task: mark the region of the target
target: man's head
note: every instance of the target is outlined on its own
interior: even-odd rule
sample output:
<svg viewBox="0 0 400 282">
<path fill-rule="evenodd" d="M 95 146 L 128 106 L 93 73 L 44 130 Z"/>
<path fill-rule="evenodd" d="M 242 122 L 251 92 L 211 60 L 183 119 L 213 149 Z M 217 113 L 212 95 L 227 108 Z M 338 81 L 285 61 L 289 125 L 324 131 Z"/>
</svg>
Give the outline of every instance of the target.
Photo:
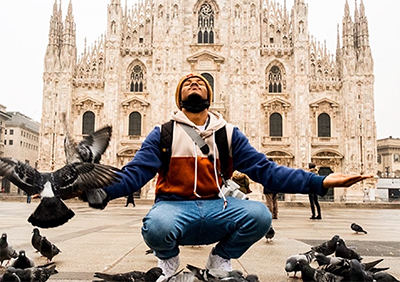
<svg viewBox="0 0 400 282">
<path fill-rule="evenodd" d="M 184 76 L 180 81 L 177 86 L 175 96 L 177 105 L 179 109 L 185 108 L 187 110 L 195 113 L 203 111 L 204 109 L 208 109 L 211 103 L 213 94 L 212 89 L 207 80 L 201 75 L 192 73 Z"/>
<path fill-rule="evenodd" d="M 315 163 L 311 162 L 309 164 L 309 169 L 311 169 L 316 168 L 316 167 Z"/>
</svg>

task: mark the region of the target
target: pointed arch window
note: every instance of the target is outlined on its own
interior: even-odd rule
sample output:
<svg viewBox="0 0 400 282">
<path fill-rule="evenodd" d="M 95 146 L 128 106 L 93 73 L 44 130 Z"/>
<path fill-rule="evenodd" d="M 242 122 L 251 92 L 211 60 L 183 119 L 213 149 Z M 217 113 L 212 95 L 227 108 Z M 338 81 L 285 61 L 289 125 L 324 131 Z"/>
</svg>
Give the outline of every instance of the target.
<svg viewBox="0 0 400 282">
<path fill-rule="evenodd" d="M 201 73 L 201 74 L 205 79 L 206 77 L 206 79 L 210 85 L 213 92 L 214 94 L 214 79 L 212 75 L 208 73 Z M 212 102 L 214 102 L 214 96 L 216 95 L 213 95 L 212 98 Z"/>
<path fill-rule="evenodd" d="M 318 116 L 318 137 L 331 137 L 331 124 L 330 126 L 331 120 L 329 114 L 323 113 Z"/>
<path fill-rule="evenodd" d="M 141 134 L 141 124 L 142 118 L 140 113 L 135 111 L 136 112 L 132 112 L 129 116 L 129 135 L 132 136 L 140 136 Z"/>
<path fill-rule="evenodd" d="M 276 66 L 273 66 L 270 70 L 268 74 L 268 87 L 269 93 L 281 93 L 282 91 L 282 74 L 280 68 Z"/>
<path fill-rule="evenodd" d="M 131 74 L 130 79 L 130 92 L 143 92 L 143 84 L 144 76 L 142 67 L 139 65 L 135 65 Z"/>
<path fill-rule="evenodd" d="M 95 124 L 95 115 L 93 112 L 89 111 L 88 111 L 83 114 L 82 125 L 82 134 L 90 134 L 94 132 Z"/>
<path fill-rule="evenodd" d="M 283 134 L 281 133 L 283 132 L 282 127 L 282 118 L 281 114 L 277 113 L 273 113 L 270 117 L 270 125 L 269 123 L 270 131 L 270 136 L 277 137 L 282 137 Z"/>
<path fill-rule="evenodd" d="M 210 4 L 208 3 L 204 3 L 200 8 L 198 15 L 198 43 L 213 44 L 214 42 L 214 12 Z"/>
</svg>

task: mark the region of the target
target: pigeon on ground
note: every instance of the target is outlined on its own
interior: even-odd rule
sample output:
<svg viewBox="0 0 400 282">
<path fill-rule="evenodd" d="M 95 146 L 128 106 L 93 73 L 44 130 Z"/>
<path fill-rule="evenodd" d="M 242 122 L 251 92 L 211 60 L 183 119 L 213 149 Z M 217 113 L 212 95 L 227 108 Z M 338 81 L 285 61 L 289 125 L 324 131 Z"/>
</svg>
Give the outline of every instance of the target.
<svg viewBox="0 0 400 282">
<path fill-rule="evenodd" d="M 51 264 L 23 269 L 19 269 L 14 267 L 8 267 L 7 272 L 11 273 L 17 276 L 20 280 L 15 280 L 17 281 L 28 282 L 43 282 L 47 281 L 50 277 L 52 275 L 57 273 L 59 272 L 55 269 L 56 267 L 52 262 Z"/>
<path fill-rule="evenodd" d="M 362 263 L 355 259 L 350 260 L 348 259 L 341 258 L 338 263 L 334 264 L 328 264 L 317 267 L 322 270 L 327 271 L 336 275 L 344 277 L 344 281 L 360 281 L 356 279 L 358 279 L 362 276 L 366 282 L 372 281 L 372 274 L 389 269 L 388 267 L 382 268 L 375 268 L 376 265 L 383 261 L 383 259 L 380 259 L 366 263 Z M 360 268 L 363 272 L 361 274 Z"/>
<path fill-rule="evenodd" d="M 270 240 L 272 241 L 272 239 L 275 235 L 275 231 L 272 226 L 273 225 L 271 225 L 268 231 L 265 236 L 265 239 L 266 237 L 267 241 L 271 241 Z"/>
<path fill-rule="evenodd" d="M 40 172 L 26 163 L 11 159 L 5 158 L 0 158 L 0 175 L 6 178 L 17 186 L 29 195 L 40 194 L 41 201 L 37 208 L 31 215 L 28 220 L 32 225 L 43 228 L 55 227 L 65 223 L 74 216 L 74 212 L 66 206 L 62 199 L 69 199 L 75 197 L 74 191 L 78 189 L 90 189 L 108 186 L 114 182 L 118 181 L 120 177 L 119 173 L 119 169 L 111 166 L 91 163 L 72 163 L 52 172 Z"/>
<path fill-rule="evenodd" d="M 33 233 L 31 240 L 32 247 L 33 246 L 36 250 L 36 252 L 40 252 L 41 247 L 41 243 L 42 237 L 38 228 L 34 228 L 32 233 Z"/>
<path fill-rule="evenodd" d="M 217 269 L 202 269 L 192 265 L 187 264 L 186 268 L 190 270 L 199 281 L 220 282 L 220 281 L 229 282 L 259 282 L 258 276 L 253 274 L 249 274 L 246 276 L 243 275 L 243 272 L 236 270 L 229 271 Z M 172 277 L 171 281 L 175 281 Z M 196 281 L 198 280 L 193 280 Z"/>
<path fill-rule="evenodd" d="M 379 273 L 375 273 L 372 275 L 376 282 L 400 282 L 397 278 L 390 274 L 386 272 L 377 272 Z"/>
<path fill-rule="evenodd" d="M 67 164 L 83 162 L 95 163 L 99 164 L 102 155 L 109 145 L 112 132 L 112 126 L 106 126 L 86 136 L 77 144 L 71 136 L 66 121 L 65 114 L 63 114 L 63 121 L 66 132 L 66 136 L 64 140 L 64 150 Z M 90 207 L 98 209 L 104 209 L 107 204 L 107 195 L 103 189 L 99 188 L 95 189 L 77 189 L 76 193 L 79 198 L 85 202 L 88 202 Z"/>
<path fill-rule="evenodd" d="M 315 255 L 313 251 L 312 250 L 305 253 L 300 254 L 296 255 L 293 255 L 287 258 L 285 266 L 285 271 L 287 272 L 288 276 L 290 272 L 294 272 L 294 278 L 297 278 L 296 273 L 301 270 L 300 267 L 300 263 L 309 264 L 315 259 Z"/>
<path fill-rule="evenodd" d="M 118 281 L 125 282 L 129 281 L 136 282 L 155 282 L 162 274 L 162 269 L 158 267 L 154 267 L 152 268 L 146 272 L 138 271 L 133 271 L 125 273 L 114 274 L 110 274 L 97 272 L 94 273 L 94 277 L 102 279 L 104 279 L 99 281 L 116 282 L 120 282 Z M 98 281 L 100 280 L 95 280 Z"/>
<path fill-rule="evenodd" d="M 343 239 L 339 239 L 337 242 L 337 244 L 335 252 L 335 256 L 344 258 L 349 259 L 356 259 L 360 261 L 362 260 L 362 258 L 360 254 L 353 250 L 348 248 L 345 244 L 344 240 Z"/>
<path fill-rule="evenodd" d="M 338 282 L 343 280 L 343 277 L 339 276 L 323 270 L 312 268 L 307 262 L 302 260 L 303 261 L 299 261 L 298 266 L 301 272 L 303 282 Z"/>
<path fill-rule="evenodd" d="M 337 246 L 337 242 L 340 238 L 340 236 L 338 235 L 334 235 L 331 239 L 316 246 L 311 247 L 311 251 L 312 250 L 315 252 L 323 254 L 327 256 L 333 254 L 335 251 Z"/>
<path fill-rule="evenodd" d="M 12 262 L 11 266 L 17 269 L 24 269 L 32 267 L 34 267 L 34 261 L 26 256 L 26 252 L 24 250 L 20 250 L 19 253 L 18 257 Z"/>
<path fill-rule="evenodd" d="M 355 223 L 352 223 L 351 225 L 351 229 L 357 233 L 358 234 L 360 232 L 364 232 L 362 233 L 367 234 L 367 231 L 366 231 L 359 225 Z"/>
<path fill-rule="evenodd" d="M 61 251 L 57 246 L 52 243 L 44 236 L 43 235 L 42 239 L 40 252 L 43 256 L 47 258 L 48 262 L 50 262 L 51 261 L 53 257 L 60 253 Z"/>
<path fill-rule="evenodd" d="M 16 272 L 16 269 L 13 267 L 8 267 L 5 272 L 0 279 L 1 282 L 21 282 L 21 280 L 17 275 L 15 272 Z"/>
<path fill-rule="evenodd" d="M 18 257 L 18 253 L 14 250 L 12 246 L 8 244 L 7 237 L 7 233 L 3 233 L 0 239 L 0 268 L 3 264 L 3 261 L 7 261 L 6 266 L 8 265 L 11 259 L 16 258 Z"/>
</svg>

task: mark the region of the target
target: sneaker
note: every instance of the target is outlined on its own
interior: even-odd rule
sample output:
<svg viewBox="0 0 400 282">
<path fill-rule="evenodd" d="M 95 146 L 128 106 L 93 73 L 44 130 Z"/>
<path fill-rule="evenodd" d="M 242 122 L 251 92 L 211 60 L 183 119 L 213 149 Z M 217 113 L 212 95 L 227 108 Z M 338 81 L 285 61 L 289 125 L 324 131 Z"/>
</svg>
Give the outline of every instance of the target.
<svg viewBox="0 0 400 282">
<path fill-rule="evenodd" d="M 231 259 L 225 259 L 216 254 L 213 254 L 214 250 L 214 247 L 211 251 L 207 262 L 205 268 L 209 270 L 212 269 L 218 269 L 228 271 L 232 271 Z"/>
<path fill-rule="evenodd" d="M 157 281 L 158 282 L 164 281 L 165 279 L 170 277 L 174 275 L 180 264 L 180 262 L 179 255 L 175 256 L 165 260 L 161 259 L 158 259 L 158 267 L 160 267 L 162 269 L 163 275 L 161 275 Z"/>
</svg>

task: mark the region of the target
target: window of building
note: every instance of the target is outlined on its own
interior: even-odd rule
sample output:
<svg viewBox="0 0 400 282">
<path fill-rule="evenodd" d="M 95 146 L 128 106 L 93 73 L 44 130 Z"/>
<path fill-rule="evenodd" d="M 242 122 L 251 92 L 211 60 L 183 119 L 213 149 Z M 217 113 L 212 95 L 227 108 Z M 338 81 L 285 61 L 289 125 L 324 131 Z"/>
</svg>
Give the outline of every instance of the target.
<svg viewBox="0 0 400 282">
<path fill-rule="evenodd" d="M 269 93 L 281 93 L 282 91 L 282 76 L 280 68 L 276 66 L 273 66 L 270 70 L 268 74 L 268 85 Z"/>
<path fill-rule="evenodd" d="M 138 112 L 132 112 L 129 116 L 129 135 L 132 136 L 140 136 L 141 134 L 141 114 Z"/>
<path fill-rule="evenodd" d="M 330 117 L 328 114 L 324 113 L 323 113 L 318 116 L 318 137 L 331 137 L 331 132 Z"/>
<path fill-rule="evenodd" d="M 4 145 L 7 145 L 7 140 L 4 140 Z"/>
<path fill-rule="evenodd" d="M 5 135 L 7 135 L 7 129 L 5 129 Z"/>
<path fill-rule="evenodd" d="M 377 156 L 377 161 L 380 165 L 381 161 L 381 156 L 379 153 Z"/>
<path fill-rule="evenodd" d="M 12 129 L 11 128 L 9 134 L 12 135 L 14 134 L 14 130 Z"/>
<path fill-rule="evenodd" d="M 89 111 L 88 111 L 83 114 L 82 135 L 83 134 L 90 134 L 94 132 L 95 124 L 95 115 L 93 112 Z"/>
<path fill-rule="evenodd" d="M 282 137 L 282 116 L 278 113 L 272 113 L 270 117 L 270 136 L 278 137 Z"/>
<path fill-rule="evenodd" d="M 400 161 L 400 155 L 398 154 L 394 154 L 393 156 L 393 160 L 395 163 L 399 163 Z"/>
<path fill-rule="evenodd" d="M 210 4 L 208 3 L 204 3 L 200 8 L 198 15 L 198 43 L 214 43 L 214 12 Z"/>
<path fill-rule="evenodd" d="M 9 145 L 13 145 L 13 140 L 9 140 Z"/>
<path fill-rule="evenodd" d="M 144 76 L 142 67 L 139 65 L 135 65 L 131 74 L 130 81 L 130 92 L 143 92 L 143 82 Z"/>
<path fill-rule="evenodd" d="M 201 74 L 205 79 L 206 77 L 206 79 L 210 85 L 213 92 L 214 94 L 214 79 L 212 75 L 208 73 L 201 73 Z M 212 100 L 213 103 L 214 101 L 214 96 L 216 95 L 213 95 Z"/>
</svg>

